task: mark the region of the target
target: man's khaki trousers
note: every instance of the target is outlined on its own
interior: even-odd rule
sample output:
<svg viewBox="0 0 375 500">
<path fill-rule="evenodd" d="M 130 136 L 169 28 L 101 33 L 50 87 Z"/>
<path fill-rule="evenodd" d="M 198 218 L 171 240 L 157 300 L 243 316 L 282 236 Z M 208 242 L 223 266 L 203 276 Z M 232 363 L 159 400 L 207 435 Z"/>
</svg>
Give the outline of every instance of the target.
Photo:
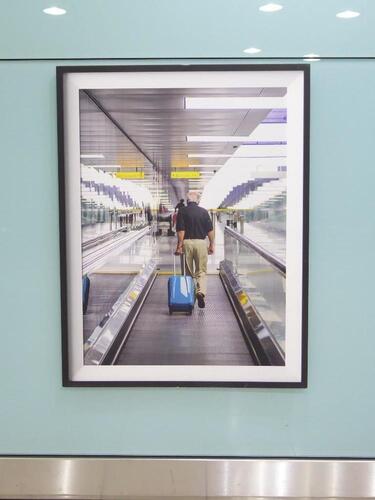
<svg viewBox="0 0 375 500">
<path fill-rule="evenodd" d="M 206 295 L 207 289 L 206 277 L 208 257 L 208 249 L 206 241 L 201 239 L 188 239 L 183 241 L 184 251 L 186 260 L 187 274 L 193 277 L 196 285 L 196 291 Z"/>
</svg>

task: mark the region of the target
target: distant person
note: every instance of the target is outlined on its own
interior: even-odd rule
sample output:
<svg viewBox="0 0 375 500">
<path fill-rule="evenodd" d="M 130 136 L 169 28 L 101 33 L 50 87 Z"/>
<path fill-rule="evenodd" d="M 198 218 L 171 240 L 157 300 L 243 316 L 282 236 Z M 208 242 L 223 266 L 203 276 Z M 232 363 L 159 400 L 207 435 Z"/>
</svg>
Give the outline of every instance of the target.
<svg viewBox="0 0 375 500">
<path fill-rule="evenodd" d="M 233 217 L 232 224 L 234 229 L 237 229 L 237 227 L 239 219 L 239 215 L 237 210 L 233 212 Z"/>
<path fill-rule="evenodd" d="M 148 205 L 145 210 L 145 213 L 148 224 L 148 225 L 152 226 L 151 225 L 153 218 L 152 214 L 151 207 Z"/>
<path fill-rule="evenodd" d="M 185 207 L 184 199 L 180 199 L 179 203 L 175 206 L 175 212 L 176 212 L 181 208 Z"/>
<path fill-rule="evenodd" d="M 172 220 L 173 227 L 177 226 L 176 225 L 177 218 L 177 214 L 179 210 L 180 209 L 185 207 L 184 199 L 180 199 L 179 203 L 175 206 L 175 210 L 173 215 Z"/>
<path fill-rule="evenodd" d="M 214 253 L 214 235 L 212 221 L 207 210 L 198 206 L 200 199 L 200 193 L 197 191 L 189 191 L 187 197 L 187 206 L 178 210 L 176 228 L 178 239 L 176 250 L 177 255 L 185 254 L 187 270 L 188 274 L 193 277 L 196 284 L 196 296 L 199 308 L 204 308 L 207 289 L 206 279 L 208 255 Z M 209 244 L 208 248 L 205 240 L 207 236 L 209 239 Z"/>
</svg>

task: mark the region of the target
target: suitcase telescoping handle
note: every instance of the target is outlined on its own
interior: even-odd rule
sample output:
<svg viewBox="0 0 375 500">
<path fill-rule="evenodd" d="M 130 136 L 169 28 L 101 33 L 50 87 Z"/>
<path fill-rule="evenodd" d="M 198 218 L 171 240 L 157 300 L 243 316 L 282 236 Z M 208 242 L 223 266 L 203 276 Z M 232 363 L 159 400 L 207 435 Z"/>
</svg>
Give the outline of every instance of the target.
<svg viewBox="0 0 375 500">
<path fill-rule="evenodd" d="M 182 256 L 183 260 L 183 276 L 186 276 L 186 264 L 185 255 L 183 252 Z M 174 272 L 174 277 L 176 274 L 176 256 L 174 252 L 173 254 Z"/>
</svg>

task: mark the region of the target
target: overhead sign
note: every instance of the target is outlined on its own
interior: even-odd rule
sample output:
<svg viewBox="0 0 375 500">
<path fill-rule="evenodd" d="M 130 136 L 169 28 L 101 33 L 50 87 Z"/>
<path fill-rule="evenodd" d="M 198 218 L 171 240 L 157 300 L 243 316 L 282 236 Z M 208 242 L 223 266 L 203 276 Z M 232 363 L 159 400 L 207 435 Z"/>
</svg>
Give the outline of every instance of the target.
<svg viewBox="0 0 375 500">
<path fill-rule="evenodd" d="M 117 178 L 124 179 L 144 179 L 144 172 L 142 171 L 129 171 L 125 172 L 116 172 L 115 175 Z"/>
<path fill-rule="evenodd" d="M 201 174 L 199 171 L 172 171 L 171 174 L 171 179 L 196 179 L 200 178 Z"/>
</svg>

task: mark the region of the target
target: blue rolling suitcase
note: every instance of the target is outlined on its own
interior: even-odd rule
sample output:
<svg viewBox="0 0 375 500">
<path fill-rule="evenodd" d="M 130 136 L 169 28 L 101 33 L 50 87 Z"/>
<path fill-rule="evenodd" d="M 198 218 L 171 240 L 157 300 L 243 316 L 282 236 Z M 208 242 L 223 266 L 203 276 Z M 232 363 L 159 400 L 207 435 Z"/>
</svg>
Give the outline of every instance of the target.
<svg viewBox="0 0 375 500">
<path fill-rule="evenodd" d="M 168 279 L 168 298 L 169 314 L 176 312 L 185 312 L 192 315 L 195 299 L 195 290 L 193 278 L 186 275 L 185 257 L 183 254 L 183 276 L 176 276 L 175 255 L 174 258 L 174 275 Z"/>
<path fill-rule="evenodd" d="M 90 281 L 87 275 L 82 276 L 82 298 L 83 310 L 83 314 L 86 314 L 88 305 L 89 295 L 90 285 Z"/>
</svg>

